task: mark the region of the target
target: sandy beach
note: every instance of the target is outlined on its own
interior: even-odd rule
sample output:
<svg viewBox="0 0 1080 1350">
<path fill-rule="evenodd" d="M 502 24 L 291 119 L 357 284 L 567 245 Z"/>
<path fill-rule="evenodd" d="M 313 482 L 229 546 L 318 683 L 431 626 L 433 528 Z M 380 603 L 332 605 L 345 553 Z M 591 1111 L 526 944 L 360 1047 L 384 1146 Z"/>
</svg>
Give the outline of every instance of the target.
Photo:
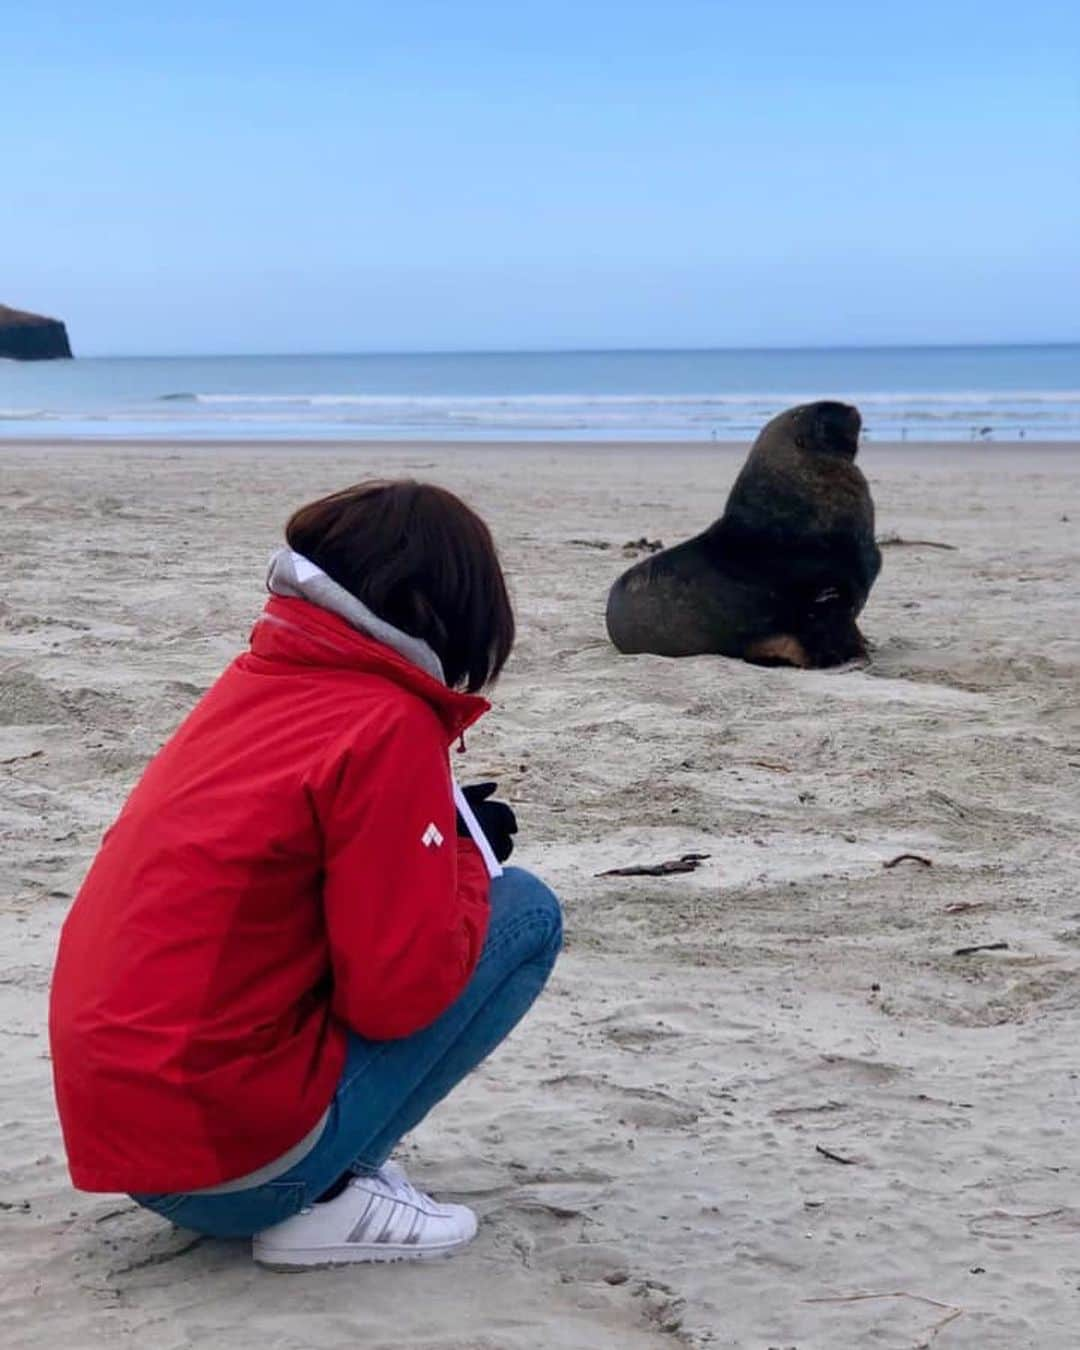
<svg viewBox="0 0 1080 1350">
<path fill-rule="evenodd" d="M 1080 446 L 863 446 L 876 505 L 886 563 L 862 620 L 875 652 L 868 668 L 825 672 L 764 670 L 717 658 L 621 658 L 603 634 L 605 593 L 639 537 L 677 543 L 719 514 L 745 446 L 225 446 L 0 442 L 5 583 L 0 593 L 0 1042 L 4 1088 L 0 1125 L 0 1339 L 6 1350 L 182 1350 L 643 1350 L 681 1345 L 749 1350 L 1073 1350 L 1080 1339 L 1079 1011 L 1080 1007 Z M 53 1107 L 44 1022 L 57 932 L 100 838 L 144 764 L 242 644 L 261 605 L 264 564 L 294 506 L 355 479 L 404 473 L 460 490 L 492 523 L 513 587 L 521 636 L 494 703 L 455 766 L 463 780 L 495 777 L 519 813 L 518 861 L 545 876 L 566 902 L 568 947 L 542 1004 L 505 1047 L 409 1140 L 401 1157 L 420 1185 L 477 1207 L 483 1223 L 475 1245 L 451 1263 L 275 1276 L 253 1266 L 246 1245 L 195 1239 L 119 1198 L 71 1191 Z M 695 873 L 618 879 L 599 872 L 695 852 L 709 855 Z"/>
</svg>

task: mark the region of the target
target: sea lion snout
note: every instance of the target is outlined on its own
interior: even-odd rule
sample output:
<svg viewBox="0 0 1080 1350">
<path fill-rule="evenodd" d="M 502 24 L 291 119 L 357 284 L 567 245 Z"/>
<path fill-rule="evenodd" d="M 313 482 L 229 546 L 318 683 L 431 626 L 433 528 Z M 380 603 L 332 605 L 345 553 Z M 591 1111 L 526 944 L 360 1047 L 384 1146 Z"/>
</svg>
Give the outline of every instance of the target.
<svg viewBox="0 0 1080 1350">
<path fill-rule="evenodd" d="M 857 452 L 862 422 L 861 415 L 855 406 L 836 401 L 822 401 L 806 405 L 797 410 L 798 429 L 795 441 L 803 448 L 841 454 L 853 459 Z"/>
</svg>

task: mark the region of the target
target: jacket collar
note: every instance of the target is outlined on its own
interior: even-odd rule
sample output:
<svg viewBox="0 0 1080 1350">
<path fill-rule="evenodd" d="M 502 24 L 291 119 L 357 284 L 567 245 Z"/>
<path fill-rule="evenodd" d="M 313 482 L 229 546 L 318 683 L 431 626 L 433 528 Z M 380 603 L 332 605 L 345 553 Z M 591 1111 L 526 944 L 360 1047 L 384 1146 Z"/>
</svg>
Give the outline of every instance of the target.
<svg viewBox="0 0 1080 1350">
<path fill-rule="evenodd" d="M 252 655 L 268 660 L 382 676 L 420 696 L 435 709 L 451 738 L 458 736 L 491 707 L 483 697 L 449 689 L 443 681 L 441 664 L 430 646 L 384 622 L 310 562 L 311 575 L 292 559 L 307 560 L 284 549 L 272 559 L 268 580 L 272 595 L 251 634 Z M 279 561 L 283 552 L 291 558 Z"/>
<path fill-rule="evenodd" d="M 444 684 L 445 677 L 441 661 L 429 644 L 406 633 L 380 618 L 358 599 L 302 554 L 286 547 L 275 552 L 269 562 L 266 585 L 272 594 L 307 600 L 325 610 L 338 615 L 356 630 L 390 647 L 407 660 Z"/>
</svg>

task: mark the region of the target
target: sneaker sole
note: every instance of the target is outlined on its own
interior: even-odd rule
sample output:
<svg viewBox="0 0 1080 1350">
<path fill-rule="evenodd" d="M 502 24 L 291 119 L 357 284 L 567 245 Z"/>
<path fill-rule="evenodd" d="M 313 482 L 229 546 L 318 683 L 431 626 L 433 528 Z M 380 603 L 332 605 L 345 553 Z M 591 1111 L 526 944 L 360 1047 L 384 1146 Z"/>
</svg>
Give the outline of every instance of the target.
<svg viewBox="0 0 1080 1350">
<path fill-rule="evenodd" d="M 348 1246 L 291 1249 L 278 1251 L 253 1246 L 253 1260 L 263 1268 L 277 1272 L 289 1272 L 357 1264 L 388 1263 L 445 1259 L 464 1249 L 472 1239 L 437 1246 L 421 1248 L 391 1244 L 360 1246 L 355 1244 Z"/>
</svg>

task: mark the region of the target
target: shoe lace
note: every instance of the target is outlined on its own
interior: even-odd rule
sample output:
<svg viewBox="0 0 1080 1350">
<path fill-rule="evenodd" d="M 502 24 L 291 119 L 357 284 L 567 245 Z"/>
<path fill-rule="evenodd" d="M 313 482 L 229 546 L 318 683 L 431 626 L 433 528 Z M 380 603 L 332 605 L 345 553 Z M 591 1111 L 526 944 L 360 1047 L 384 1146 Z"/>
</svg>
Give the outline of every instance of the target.
<svg viewBox="0 0 1080 1350">
<path fill-rule="evenodd" d="M 400 1167 L 388 1162 L 380 1168 L 376 1175 L 387 1187 L 393 1199 L 399 1199 L 412 1204 L 427 1213 L 433 1205 L 431 1198 L 414 1187 Z"/>
</svg>

